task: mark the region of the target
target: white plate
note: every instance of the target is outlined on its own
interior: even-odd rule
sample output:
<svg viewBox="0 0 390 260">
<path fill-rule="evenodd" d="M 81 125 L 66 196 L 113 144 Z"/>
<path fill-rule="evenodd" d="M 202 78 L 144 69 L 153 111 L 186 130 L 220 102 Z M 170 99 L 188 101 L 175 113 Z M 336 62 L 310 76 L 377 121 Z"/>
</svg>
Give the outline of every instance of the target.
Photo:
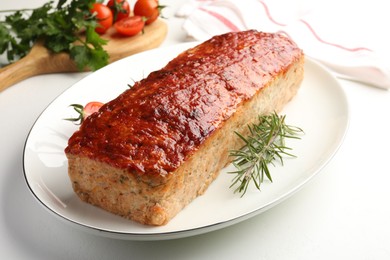
<svg viewBox="0 0 390 260">
<path fill-rule="evenodd" d="M 79 127 L 62 119 L 75 116 L 75 112 L 68 105 L 72 103 L 85 104 L 90 101 L 109 101 L 125 90 L 134 81 L 142 78 L 152 71 L 161 68 L 181 51 L 191 47 L 194 43 L 189 43 L 166 48 L 162 48 L 134 55 L 114 63 L 88 76 L 67 90 L 51 103 L 36 121 L 30 132 L 25 145 L 24 156 L 24 164 L 25 178 L 32 193 L 41 204 L 54 214 L 67 222 L 97 234 L 115 238 L 138 240 L 154 240 L 178 238 L 195 235 L 219 229 L 239 222 L 265 211 L 288 197 L 298 190 L 322 169 L 328 163 L 339 147 L 346 133 L 348 122 L 348 107 L 345 95 L 335 79 L 328 72 L 315 62 L 307 60 L 305 65 L 306 73 L 303 84 L 297 95 L 285 108 L 281 114 L 286 114 L 287 123 L 304 128 L 305 134 L 301 140 L 289 141 L 297 158 L 285 160 L 285 165 L 271 168 L 274 183 L 264 183 L 260 192 L 253 188 L 249 189 L 246 195 L 242 198 L 229 187 L 233 176 L 226 173 L 230 169 L 224 169 L 205 194 L 195 200 L 166 225 L 161 227 L 144 226 L 111 214 L 81 201 L 73 191 L 67 173 L 67 160 L 63 152 L 69 137 Z"/>
</svg>

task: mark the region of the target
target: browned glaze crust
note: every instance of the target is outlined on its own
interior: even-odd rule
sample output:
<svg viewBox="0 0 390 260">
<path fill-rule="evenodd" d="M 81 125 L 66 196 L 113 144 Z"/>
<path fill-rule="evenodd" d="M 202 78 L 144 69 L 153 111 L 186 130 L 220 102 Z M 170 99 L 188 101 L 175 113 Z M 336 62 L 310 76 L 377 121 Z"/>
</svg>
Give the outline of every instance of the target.
<svg viewBox="0 0 390 260">
<path fill-rule="evenodd" d="M 139 175 L 152 176 L 164 176 L 175 170 L 199 148 L 201 144 L 233 114 L 240 103 L 251 98 L 274 77 L 287 69 L 302 56 L 302 51 L 288 38 L 279 34 L 271 34 L 254 31 L 247 31 L 217 36 L 196 47 L 185 51 L 159 71 L 152 72 L 148 77 L 136 83 L 133 87 L 102 107 L 99 112 L 89 116 L 70 139 L 65 153 L 84 156 Z"/>
</svg>

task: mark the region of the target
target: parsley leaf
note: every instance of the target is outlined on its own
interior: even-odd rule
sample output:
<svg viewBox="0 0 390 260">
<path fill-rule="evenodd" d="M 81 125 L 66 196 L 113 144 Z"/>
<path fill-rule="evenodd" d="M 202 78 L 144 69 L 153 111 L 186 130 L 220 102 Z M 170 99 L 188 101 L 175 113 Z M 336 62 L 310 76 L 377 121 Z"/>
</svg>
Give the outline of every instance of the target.
<svg viewBox="0 0 390 260">
<path fill-rule="evenodd" d="M 6 53 L 8 61 L 12 62 L 23 57 L 28 54 L 35 42 L 39 40 L 43 41 L 47 48 L 54 53 L 67 52 L 75 62 L 79 70 L 89 69 L 96 70 L 108 64 L 108 60 L 109 56 L 102 46 L 108 42 L 102 38 L 94 30 L 98 24 L 96 18 L 89 12 L 92 6 L 97 0 L 74 0 L 65 6 L 66 0 L 59 0 L 55 7 L 53 0 L 38 8 L 30 10 L 16 10 L 11 14 L 6 16 L 4 21 L 0 21 L 0 54 Z"/>
</svg>

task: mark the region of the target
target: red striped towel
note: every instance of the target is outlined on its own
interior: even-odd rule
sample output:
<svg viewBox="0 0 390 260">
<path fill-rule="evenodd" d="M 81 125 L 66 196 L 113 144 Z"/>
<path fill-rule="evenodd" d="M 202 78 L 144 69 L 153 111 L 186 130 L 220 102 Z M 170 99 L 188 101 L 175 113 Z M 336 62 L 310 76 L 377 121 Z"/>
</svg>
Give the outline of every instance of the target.
<svg viewBox="0 0 390 260">
<path fill-rule="evenodd" d="M 196 40 L 203 41 L 213 36 L 227 32 L 254 29 L 270 32 L 281 32 L 292 38 L 304 51 L 306 55 L 320 62 L 329 68 L 339 77 L 361 82 L 386 89 L 390 89 L 390 62 L 385 61 L 385 55 L 365 45 L 367 43 L 363 32 L 359 33 L 358 23 L 354 23 L 352 19 L 359 19 L 359 12 L 349 12 L 347 17 L 342 15 L 340 3 L 336 11 L 335 6 L 308 6 L 309 1 L 259 0 L 191 0 L 182 5 L 175 15 L 185 18 L 183 26 L 188 35 Z M 360 8 L 365 8 L 361 4 Z"/>
</svg>

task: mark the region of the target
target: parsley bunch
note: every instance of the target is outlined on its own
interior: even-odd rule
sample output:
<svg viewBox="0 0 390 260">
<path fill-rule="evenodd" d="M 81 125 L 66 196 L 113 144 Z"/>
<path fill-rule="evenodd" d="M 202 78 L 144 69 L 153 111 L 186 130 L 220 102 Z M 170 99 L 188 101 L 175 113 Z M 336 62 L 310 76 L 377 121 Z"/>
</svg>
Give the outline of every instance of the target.
<svg viewBox="0 0 390 260">
<path fill-rule="evenodd" d="M 36 41 L 43 41 L 45 45 L 52 53 L 67 52 L 75 62 L 79 70 L 87 69 L 96 70 L 108 64 L 108 54 L 102 47 L 108 42 L 103 39 L 94 31 L 98 23 L 96 17 L 89 12 L 95 0 L 73 0 L 68 5 L 64 5 L 67 0 L 59 0 L 55 7 L 53 0 L 38 8 L 30 10 L 16 10 L 11 14 L 6 16 L 4 21 L 0 21 L 0 54 L 7 53 L 7 59 L 11 62 L 26 56 Z"/>
</svg>

